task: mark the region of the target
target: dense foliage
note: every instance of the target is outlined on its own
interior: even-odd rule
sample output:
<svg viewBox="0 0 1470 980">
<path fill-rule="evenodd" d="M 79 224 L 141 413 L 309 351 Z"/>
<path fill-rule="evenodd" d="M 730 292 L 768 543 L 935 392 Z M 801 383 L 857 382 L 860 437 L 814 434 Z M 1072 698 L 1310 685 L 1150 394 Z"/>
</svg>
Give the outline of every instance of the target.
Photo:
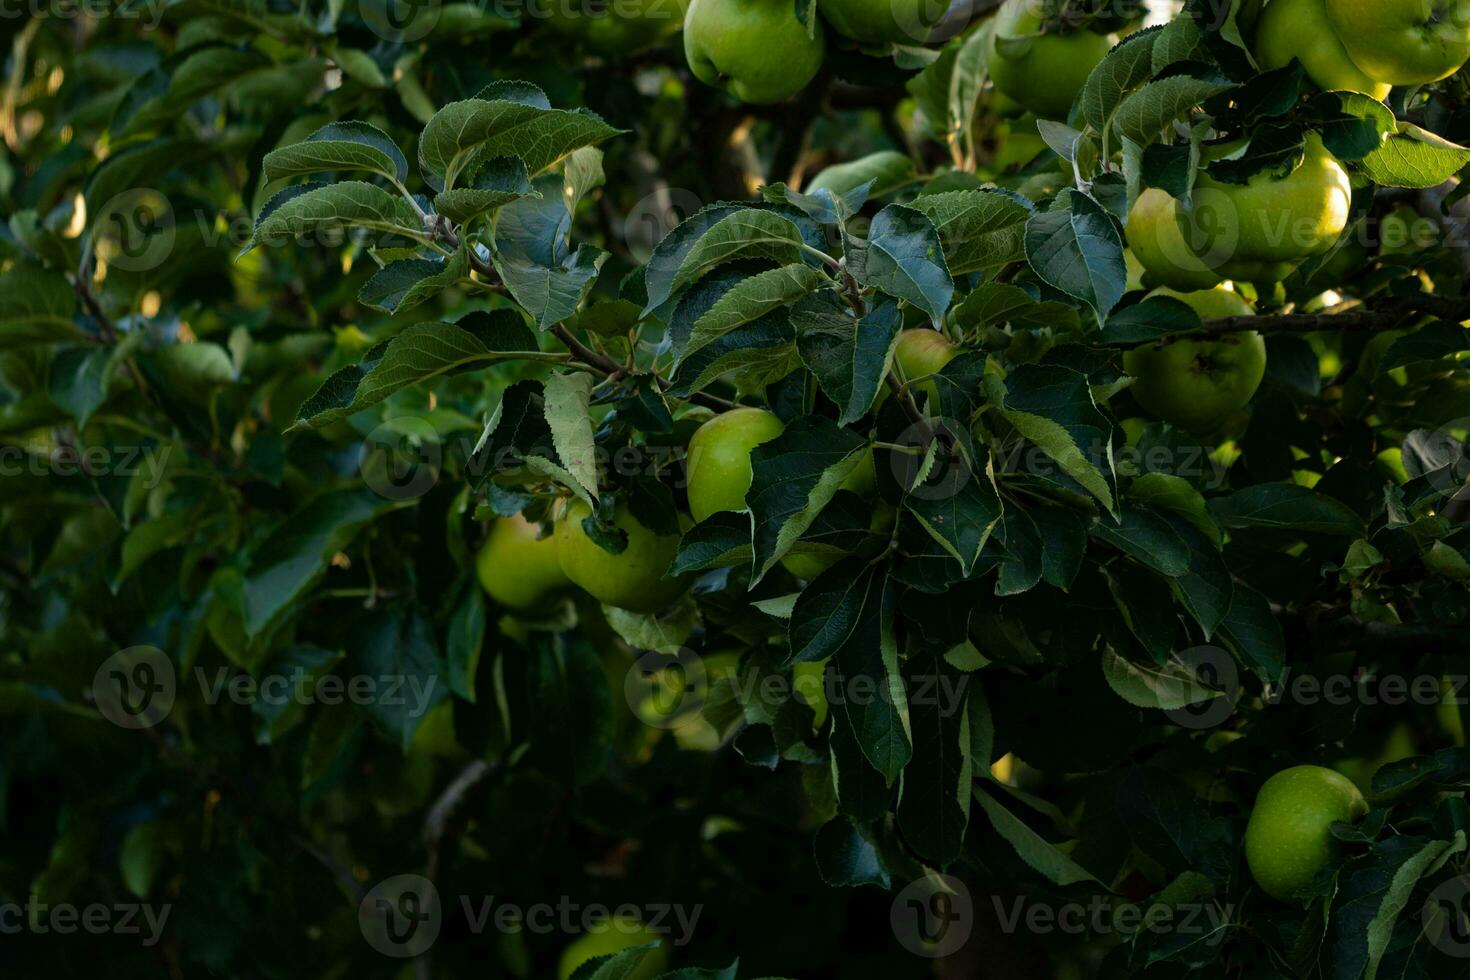
<svg viewBox="0 0 1470 980">
<path fill-rule="evenodd" d="M 1267 65 L 1254 3 L 1193 3 L 1152 27 L 1137 4 L 1051 3 L 1039 16 L 982 1 L 917 14 L 921 34 L 857 36 L 852 3 L 775 4 L 793 51 L 816 44 L 809 85 L 726 73 L 706 0 L 644 29 L 518 5 L 162 0 L 4 15 L 0 267 L 0 947 L 16 973 L 261 977 L 569 976 L 610 916 L 624 928 L 577 977 L 1467 977 L 1470 669 L 1470 393 L 1464 172 L 1470 153 L 1470 75 L 1391 81 L 1328 83 L 1291 48 Z M 1060 102 L 1037 85 L 1078 72 Z M 1265 871 L 1294 833 L 1289 868 Z"/>
</svg>

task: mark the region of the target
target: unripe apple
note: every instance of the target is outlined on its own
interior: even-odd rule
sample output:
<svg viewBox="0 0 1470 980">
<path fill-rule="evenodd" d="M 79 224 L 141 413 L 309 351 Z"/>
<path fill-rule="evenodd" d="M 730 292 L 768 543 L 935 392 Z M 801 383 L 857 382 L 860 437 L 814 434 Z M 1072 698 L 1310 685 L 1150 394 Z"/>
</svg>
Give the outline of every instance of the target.
<svg viewBox="0 0 1470 980">
<path fill-rule="evenodd" d="M 797 16 L 795 7 L 787 0 L 692 0 L 685 16 L 684 43 L 686 58 L 693 74 L 703 83 L 725 90 L 740 101 L 753 104 L 765 104 L 783 101 L 803 89 L 822 67 L 824 41 L 820 25 L 813 37 Z"/>
<path fill-rule="evenodd" d="M 667 578 L 666 574 L 678 550 L 681 535 L 660 535 L 641 524 L 624 504 L 619 506 L 611 523 L 627 535 L 627 547 L 617 555 L 607 551 L 587 535 L 582 523 L 592 512 L 581 500 L 573 500 L 565 509 L 556 526 L 555 539 L 561 567 L 571 581 L 603 603 L 641 613 L 652 613 L 661 610 L 683 594 L 689 583 L 685 577 Z"/>
<path fill-rule="evenodd" d="M 1293 59 L 1300 61 L 1312 81 L 1324 91 L 1350 91 L 1363 93 L 1381 101 L 1389 95 L 1391 85 L 1374 80 L 1357 67 L 1329 22 L 1325 0 L 1271 0 L 1261 17 L 1255 48 L 1262 69 L 1271 70 L 1287 67 Z"/>
<path fill-rule="evenodd" d="M 1423 85 L 1453 75 L 1470 57 L 1470 0 L 1326 0 L 1326 12 L 1331 24 L 1356 66 L 1377 82 L 1399 85 Z"/>
<path fill-rule="evenodd" d="M 1207 340 L 1184 338 L 1140 345 L 1124 354 L 1124 368 L 1133 379 L 1132 392 L 1139 403 L 1156 417 L 1195 433 L 1206 434 L 1216 431 L 1230 415 L 1247 405 L 1264 376 L 1266 361 L 1265 339 L 1256 331 L 1246 331 Z M 1235 292 L 1222 287 L 1188 294 L 1159 289 L 1152 294 L 1171 296 L 1188 304 L 1204 319 L 1252 315 L 1252 307 Z"/>
<path fill-rule="evenodd" d="M 559 964 L 558 980 L 568 980 L 581 965 L 594 958 L 611 955 L 638 946 L 663 939 L 632 916 L 617 916 L 608 922 L 600 924 L 598 931 L 585 932 L 565 948 Z M 653 980 L 667 971 L 669 958 L 667 943 L 647 953 L 638 967 L 624 976 L 624 980 Z"/>
<path fill-rule="evenodd" d="M 1043 7 L 1040 0 L 1006 0 L 995 18 L 989 57 L 989 72 L 996 89 L 1042 117 L 1064 119 L 1092 70 L 1106 55 L 1117 39 L 1083 29 L 1067 33 L 1036 34 L 1043 28 Z"/>
<path fill-rule="evenodd" d="M 1126 233 L 1129 249 L 1145 270 L 1145 283 L 1185 291 L 1207 290 L 1219 285 L 1223 277 L 1206 265 L 1187 243 L 1178 221 L 1178 202 L 1167 192 L 1157 188 L 1148 188 L 1141 193 L 1129 211 L 1126 226 Z"/>
<path fill-rule="evenodd" d="M 688 449 L 688 495 L 690 511 L 698 522 L 717 512 L 746 510 L 745 497 L 752 480 L 750 452 L 756 446 L 774 439 L 784 430 L 784 423 L 771 412 L 755 408 L 737 408 L 718 415 L 702 425 L 691 438 Z"/>
<path fill-rule="evenodd" d="M 1260 789 L 1246 829 L 1245 838 L 1246 859 L 1255 880 L 1266 893 L 1285 902 L 1298 901 L 1308 891 L 1318 873 L 1332 864 L 1337 846 L 1329 828 L 1335 821 L 1353 822 L 1367 814 L 1369 808 L 1360 791 L 1344 775 L 1319 766 L 1304 765 L 1283 770 L 1270 777 Z"/>
<path fill-rule="evenodd" d="M 938 331 L 920 327 L 901 331 L 895 350 L 894 361 L 899 380 L 910 384 L 909 389 L 922 407 L 924 398 L 928 398 L 931 411 L 938 410 L 938 389 L 934 381 L 924 381 L 917 385 L 911 383 L 937 374 L 959 354 L 961 350 Z M 886 387 L 880 393 L 880 398 L 887 393 Z"/>
<path fill-rule="evenodd" d="M 487 595 L 500 605 L 515 611 L 531 611 L 544 607 L 548 600 L 571 585 L 559 562 L 556 542 L 552 536 L 540 537 L 541 526 L 516 516 L 495 519 L 477 556 L 476 568 L 479 581 Z"/>
<path fill-rule="evenodd" d="M 936 0 L 817 0 L 821 14 L 837 33 L 866 45 L 894 44 L 915 46 L 924 44 L 947 9 L 947 4 Z"/>
</svg>

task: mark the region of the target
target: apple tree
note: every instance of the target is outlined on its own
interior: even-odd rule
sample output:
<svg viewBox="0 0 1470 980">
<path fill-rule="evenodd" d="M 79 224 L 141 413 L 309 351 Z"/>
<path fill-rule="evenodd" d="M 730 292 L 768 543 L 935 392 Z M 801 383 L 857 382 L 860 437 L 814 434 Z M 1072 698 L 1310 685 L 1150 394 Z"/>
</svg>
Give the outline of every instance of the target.
<svg viewBox="0 0 1470 980">
<path fill-rule="evenodd" d="M 1320 0 L 1118 1 L 542 0 L 526 3 L 148 1 L 7 12 L 0 239 L 0 936 L 17 971 L 80 971 L 104 957 L 116 976 L 713 978 L 1470 977 L 1470 707 L 1470 240 L 1470 2 Z"/>
</svg>

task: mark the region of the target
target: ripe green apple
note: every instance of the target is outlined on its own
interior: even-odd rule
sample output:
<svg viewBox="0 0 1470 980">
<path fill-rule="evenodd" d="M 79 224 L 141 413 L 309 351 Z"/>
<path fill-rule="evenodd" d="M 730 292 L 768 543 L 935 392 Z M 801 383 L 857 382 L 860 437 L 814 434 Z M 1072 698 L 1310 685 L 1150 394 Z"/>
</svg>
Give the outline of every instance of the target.
<svg viewBox="0 0 1470 980">
<path fill-rule="evenodd" d="M 1125 353 L 1124 368 L 1133 378 L 1132 392 L 1139 403 L 1156 417 L 1192 432 L 1206 434 L 1216 431 L 1229 416 L 1246 405 L 1263 379 L 1266 363 L 1265 340 L 1256 330 L 1226 335 L 1214 340 L 1181 339 L 1142 345 Z M 1187 303 L 1204 319 L 1253 314 L 1251 306 L 1235 292 L 1222 287 L 1189 294 L 1160 289 L 1149 295 L 1168 295 Z"/>
<path fill-rule="evenodd" d="M 996 89 L 1040 116 L 1059 119 L 1067 116 L 1076 95 L 1093 69 L 1111 49 L 1117 38 L 1097 34 L 1087 30 L 1039 35 L 1043 25 L 1041 3 L 1037 0 L 1006 0 L 996 15 L 989 54 L 989 72 Z"/>
<path fill-rule="evenodd" d="M 1360 791 L 1345 776 L 1324 767 L 1303 765 L 1277 772 L 1262 785 L 1250 816 L 1245 835 L 1246 860 L 1257 883 L 1268 894 L 1282 901 L 1296 901 L 1308 890 L 1317 874 L 1331 864 L 1337 847 L 1329 829 L 1334 821 L 1352 822 L 1367 814 L 1369 808 Z"/>
<path fill-rule="evenodd" d="M 812 38 L 788 0 L 692 0 L 685 15 L 684 42 L 686 58 L 693 74 L 704 83 L 725 90 L 740 101 L 753 104 L 765 104 L 783 101 L 803 89 L 822 67 L 824 40 L 820 28 Z"/>
<path fill-rule="evenodd" d="M 568 980 L 582 964 L 597 957 L 615 954 L 634 947 L 661 940 L 661 936 L 653 932 L 636 919 L 626 916 L 615 916 L 596 931 L 585 932 L 566 947 L 560 960 L 558 971 L 559 980 Z M 653 980 L 667 971 L 669 958 L 667 943 L 662 943 L 659 947 L 647 953 L 638 967 L 626 975 L 625 980 Z"/>
<path fill-rule="evenodd" d="M 1392 86 L 1369 77 L 1353 61 L 1328 20 L 1325 0 L 1271 0 L 1261 18 L 1256 38 L 1256 54 L 1262 69 L 1271 70 L 1287 67 L 1293 59 L 1299 60 L 1314 83 L 1325 91 L 1351 91 L 1366 94 L 1381 101 L 1387 97 Z"/>
<path fill-rule="evenodd" d="M 1352 191 L 1348 174 L 1315 133 L 1307 133 L 1303 162 L 1284 178 L 1268 170 L 1251 175 L 1245 184 L 1226 183 L 1201 170 L 1196 183 L 1193 209 L 1184 216 L 1183 227 L 1190 245 L 1209 267 L 1234 280 L 1264 283 L 1278 281 L 1300 260 L 1331 248 L 1348 224 Z"/>
<path fill-rule="evenodd" d="M 558 548 L 553 536 L 539 538 L 541 527 L 517 515 L 495 520 L 477 556 L 476 567 L 479 581 L 487 595 L 501 606 L 518 611 L 530 611 L 544 608 L 546 602 L 571 584 L 558 559 Z"/>
<path fill-rule="evenodd" d="M 1455 73 L 1470 57 L 1470 0 L 1325 0 L 1328 18 L 1351 58 L 1364 73 L 1380 82 L 1395 85 L 1416 85 L 1437 81 Z"/>
<path fill-rule="evenodd" d="M 547 27 L 562 35 L 579 39 L 590 49 L 607 57 L 626 56 L 648 48 L 663 38 L 676 32 L 682 24 L 687 0 L 542 0 Z"/>
<path fill-rule="evenodd" d="M 900 381 L 911 382 L 937 374 L 960 353 L 960 349 L 938 331 L 924 326 L 901 331 L 895 348 L 894 365 Z M 920 404 L 927 396 L 932 411 L 938 408 L 938 386 L 932 381 L 926 381 L 910 389 Z M 880 402 L 887 393 L 887 387 L 880 390 Z"/>
<path fill-rule="evenodd" d="M 1145 271 L 1147 283 L 1188 292 L 1212 289 L 1222 281 L 1222 276 L 1207 266 L 1188 244 L 1180 227 L 1178 203 L 1173 196 L 1158 188 L 1148 188 L 1141 193 L 1129 211 L 1125 229 L 1129 248 Z"/>
<path fill-rule="evenodd" d="M 1399 721 L 1390 731 L 1387 738 L 1377 751 L 1370 755 L 1353 757 L 1338 761 L 1333 767 L 1336 771 L 1347 777 L 1364 793 L 1371 792 L 1372 777 L 1381 767 L 1418 754 L 1411 727 L 1405 722 Z"/>
<path fill-rule="evenodd" d="M 934 27 L 945 12 L 947 5 L 936 0 L 817 0 L 821 14 L 836 32 L 862 44 L 875 45 L 891 43 L 910 46 L 921 45 L 928 39 Z"/>
<path fill-rule="evenodd" d="M 756 446 L 776 438 L 784 429 L 784 423 L 771 412 L 755 408 L 737 408 L 715 416 L 699 428 L 689 442 L 687 470 L 689 509 L 698 522 L 717 512 L 747 510 L 745 497 L 752 480 L 750 452 Z"/>
<path fill-rule="evenodd" d="M 688 579 L 665 577 L 678 549 L 680 535 L 659 535 L 642 525 L 625 506 L 619 506 L 612 523 L 627 535 L 627 547 L 617 555 L 606 551 L 586 534 L 582 523 L 592 512 L 581 500 L 574 500 L 565 509 L 556 526 L 555 539 L 561 567 L 571 581 L 603 603 L 641 613 L 657 612 L 678 598 L 688 586 Z"/>
</svg>

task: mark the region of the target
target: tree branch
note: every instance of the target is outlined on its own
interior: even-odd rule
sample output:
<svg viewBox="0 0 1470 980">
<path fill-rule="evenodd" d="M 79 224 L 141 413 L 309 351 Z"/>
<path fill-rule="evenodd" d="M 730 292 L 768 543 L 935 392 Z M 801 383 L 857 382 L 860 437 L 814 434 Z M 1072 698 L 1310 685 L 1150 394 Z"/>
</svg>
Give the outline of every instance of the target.
<svg viewBox="0 0 1470 980">
<path fill-rule="evenodd" d="M 608 376 L 624 374 L 626 369 L 611 358 L 596 351 L 581 342 L 564 323 L 558 323 L 551 328 L 551 332 L 567 347 L 578 361 Z M 724 412 L 736 407 L 734 403 L 703 392 L 695 392 L 686 400 L 705 406 L 717 412 Z M 656 372 L 649 372 L 660 389 L 666 391 L 674 385 Z"/>
<path fill-rule="evenodd" d="M 1243 331 L 1259 331 L 1265 333 L 1308 333 L 1326 331 L 1380 332 L 1402 327 L 1405 321 L 1417 316 L 1429 315 L 1458 322 L 1470 318 L 1470 299 L 1463 297 L 1448 297 L 1431 294 L 1392 300 L 1375 309 L 1363 309 L 1356 303 L 1346 303 L 1317 314 L 1244 315 L 1203 320 L 1203 329 L 1187 336 L 1201 338 L 1215 337 Z"/>
</svg>

